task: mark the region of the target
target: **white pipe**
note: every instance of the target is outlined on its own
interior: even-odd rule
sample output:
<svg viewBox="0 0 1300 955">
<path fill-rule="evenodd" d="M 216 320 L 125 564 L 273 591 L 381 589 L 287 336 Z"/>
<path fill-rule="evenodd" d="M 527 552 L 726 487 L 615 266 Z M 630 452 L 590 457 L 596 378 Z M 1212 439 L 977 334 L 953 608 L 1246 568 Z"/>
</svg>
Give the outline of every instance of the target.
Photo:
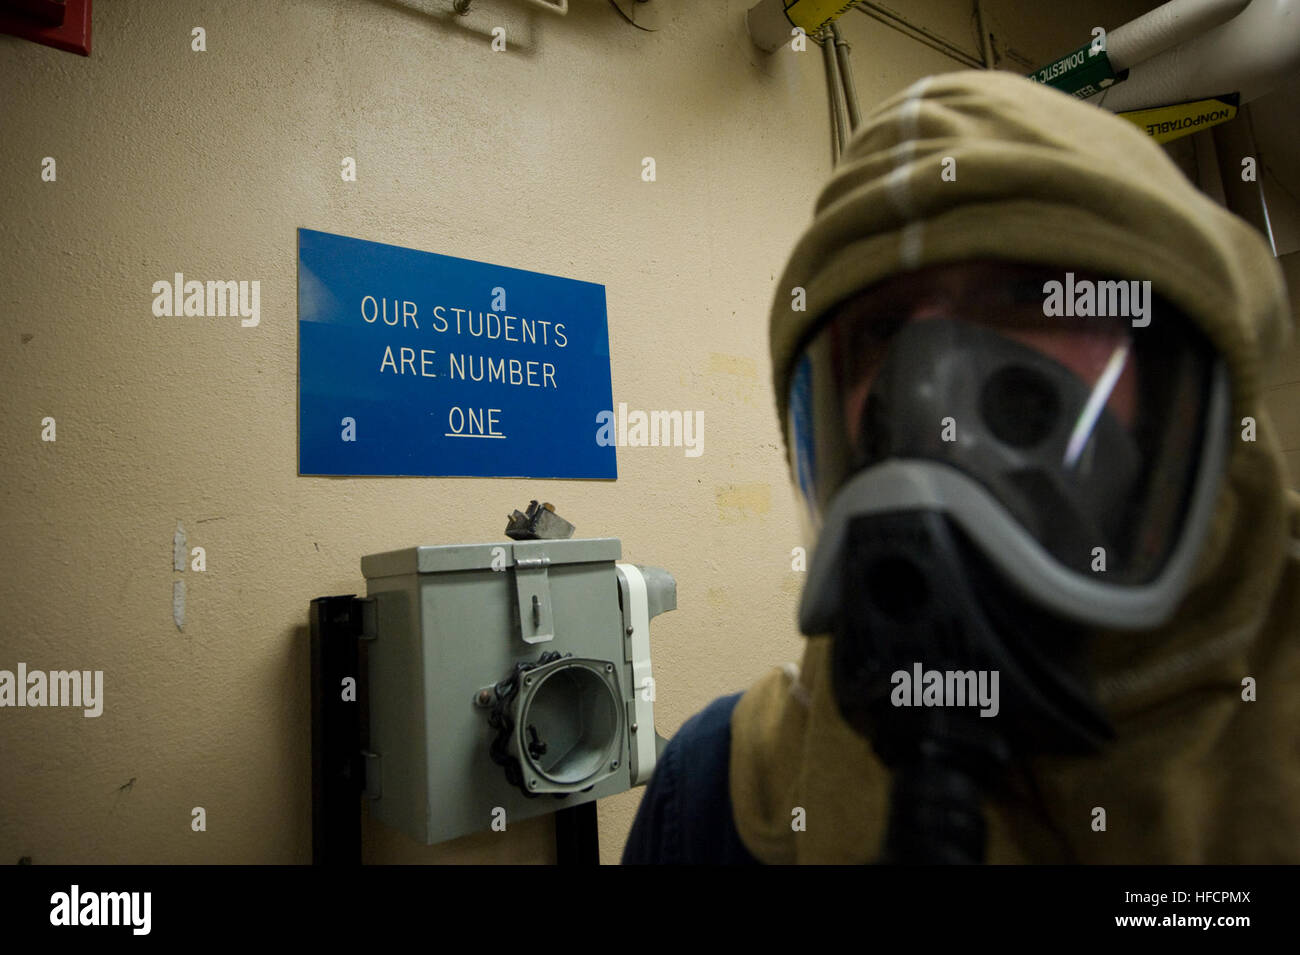
<svg viewBox="0 0 1300 955">
<path fill-rule="evenodd" d="M 1242 13 L 1223 25 L 1145 61 L 1131 71 L 1130 77 L 1088 100 L 1111 111 L 1139 109 L 1239 92 L 1242 104 L 1258 98 L 1300 71 L 1300 0 L 1253 0 Z"/>
<path fill-rule="evenodd" d="M 1106 52 L 1111 65 L 1117 72 L 1135 65 L 1173 46 L 1189 40 L 1235 17 L 1249 4 L 1251 0 L 1173 0 L 1109 32 L 1106 37 Z"/>
<path fill-rule="evenodd" d="M 850 54 L 851 48 L 848 42 L 843 39 L 836 24 L 833 20 L 828 27 L 829 39 L 833 42 L 839 71 L 843 97 L 846 111 L 848 131 L 850 136 L 860 124 L 861 115 L 851 68 Z"/>
<path fill-rule="evenodd" d="M 848 123 L 845 116 L 844 95 L 833 38 L 830 30 L 824 28 L 818 31 L 823 50 L 827 79 L 830 108 L 832 112 L 833 149 L 834 157 L 833 164 L 837 164 L 841 155 L 848 143 L 849 136 Z"/>
</svg>

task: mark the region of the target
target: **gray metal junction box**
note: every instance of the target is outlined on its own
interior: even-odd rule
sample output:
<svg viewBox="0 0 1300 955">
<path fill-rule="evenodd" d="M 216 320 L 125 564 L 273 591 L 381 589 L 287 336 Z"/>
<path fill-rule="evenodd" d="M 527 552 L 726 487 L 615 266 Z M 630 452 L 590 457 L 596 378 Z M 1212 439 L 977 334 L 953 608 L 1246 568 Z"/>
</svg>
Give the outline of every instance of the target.
<svg viewBox="0 0 1300 955">
<path fill-rule="evenodd" d="M 619 539 L 532 540 L 410 548 L 361 558 L 367 588 L 364 631 L 369 669 L 369 749 L 366 755 L 366 786 L 371 816 L 428 845 L 489 828 L 504 808 L 506 824 L 608 796 L 647 782 L 663 744 L 653 728 L 654 683 L 649 660 L 649 619 L 676 606 L 675 582 L 666 570 L 621 563 Z"/>
</svg>

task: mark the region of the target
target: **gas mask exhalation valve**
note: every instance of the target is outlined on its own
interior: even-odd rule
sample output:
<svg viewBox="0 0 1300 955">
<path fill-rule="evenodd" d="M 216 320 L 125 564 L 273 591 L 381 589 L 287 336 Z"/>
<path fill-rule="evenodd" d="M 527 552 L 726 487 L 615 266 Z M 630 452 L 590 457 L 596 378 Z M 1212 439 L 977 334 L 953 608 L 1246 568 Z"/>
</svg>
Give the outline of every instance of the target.
<svg viewBox="0 0 1300 955">
<path fill-rule="evenodd" d="M 908 511 L 857 518 L 849 525 L 840 613 L 833 632 L 832 681 L 839 710 L 851 727 L 871 740 L 879 757 L 895 772 L 888 840 L 881 861 L 919 863 L 983 861 L 984 831 L 980 800 L 1015 752 L 1091 752 L 1112 734 L 1104 718 L 1092 705 L 1080 673 L 1081 635 L 1049 619 L 1004 590 L 991 575 L 980 573 L 978 557 L 944 515 L 934 511 Z"/>
</svg>

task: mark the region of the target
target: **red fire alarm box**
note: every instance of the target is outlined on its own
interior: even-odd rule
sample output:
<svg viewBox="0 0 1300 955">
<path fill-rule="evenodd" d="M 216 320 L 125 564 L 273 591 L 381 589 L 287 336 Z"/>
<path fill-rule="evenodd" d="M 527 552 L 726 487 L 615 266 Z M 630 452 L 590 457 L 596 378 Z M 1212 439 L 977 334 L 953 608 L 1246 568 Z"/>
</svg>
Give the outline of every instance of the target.
<svg viewBox="0 0 1300 955">
<path fill-rule="evenodd" d="M 89 57 L 91 36 L 91 0 L 0 0 L 0 33 L 6 33 L 66 51 Z"/>
</svg>

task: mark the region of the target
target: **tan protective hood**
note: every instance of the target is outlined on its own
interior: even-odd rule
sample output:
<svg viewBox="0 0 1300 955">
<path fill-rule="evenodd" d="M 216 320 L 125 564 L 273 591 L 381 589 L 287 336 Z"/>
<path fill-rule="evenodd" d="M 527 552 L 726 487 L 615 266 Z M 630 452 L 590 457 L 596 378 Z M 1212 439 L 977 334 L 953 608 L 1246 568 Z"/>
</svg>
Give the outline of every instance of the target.
<svg viewBox="0 0 1300 955">
<path fill-rule="evenodd" d="M 1134 126 L 1093 106 L 1011 74 L 991 71 L 948 73 L 918 82 L 865 117 L 816 204 L 815 214 L 776 287 L 770 327 L 776 403 L 789 457 L 786 405 L 791 368 L 805 333 L 834 305 L 886 277 L 912 268 L 979 258 L 1034 263 L 1142 280 L 1193 318 L 1225 358 L 1231 377 L 1234 421 L 1255 419 L 1255 441 L 1236 438 L 1193 586 L 1171 622 L 1153 632 L 1100 634 L 1092 646 L 1096 693 L 1119 736 L 1099 757 L 1021 760 L 988 805 L 989 862 L 1300 862 L 1300 497 L 1285 491 L 1281 455 L 1259 399 L 1260 364 L 1288 342 L 1291 318 L 1281 273 L 1261 235 L 1192 187 L 1160 148 Z M 888 810 L 890 774 L 838 714 L 829 681 L 829 637 L 809 638 L 802 665 L 773 670 L 742 697 L 733 713 L 730 788 L 737 828 L 748 849 L 765 863 L 869 862 L 878 855 Z M 796 286 L 805 289 L 807 311 L 792 311 Z"/>
</svg>

